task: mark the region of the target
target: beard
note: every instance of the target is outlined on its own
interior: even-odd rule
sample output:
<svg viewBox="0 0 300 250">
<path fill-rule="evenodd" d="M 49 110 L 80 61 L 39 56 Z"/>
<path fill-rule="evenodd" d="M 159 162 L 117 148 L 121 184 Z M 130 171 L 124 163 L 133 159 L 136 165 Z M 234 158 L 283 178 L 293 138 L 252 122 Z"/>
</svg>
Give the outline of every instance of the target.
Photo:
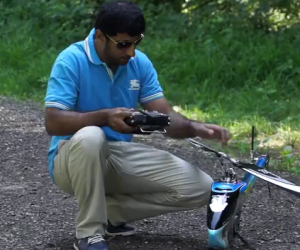
<svg viewBox="0 0 300 250">
<path fill-rule="evenodd" d="M 131 57 L 127 56 L 129 57 L 122 57 L 118 59 L 120 60 L 118 60 L 120 65 L 126 65 L 129 61 Z"/>
<path fill-rule="evenodd" d="M 122 66 L 126 65 L 129 61 L 131 57 L 130 56 L 116 57 L 111 51 L 108 45 L 106 44 L 104 52 L 105 53 L 105 57 L 107 62 L 107 64 L 117 66 Z"/>
</svg>

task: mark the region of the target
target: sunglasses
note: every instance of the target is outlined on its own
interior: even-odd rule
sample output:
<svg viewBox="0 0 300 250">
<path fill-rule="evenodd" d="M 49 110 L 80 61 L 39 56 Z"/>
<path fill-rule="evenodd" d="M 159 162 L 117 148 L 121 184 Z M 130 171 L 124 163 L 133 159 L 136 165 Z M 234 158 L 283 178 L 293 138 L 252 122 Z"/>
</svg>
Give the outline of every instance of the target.
<svg viewBox="0 0 300 250">
<path fill-rule="evenodd" d="M 134 47 L 135 46 L 139 45 L 142 40 L 144 37 L 144 36 L 142 33 L 140 38 L 133 42 L 129 41 L 116 41 L 112 38 L 109 36 L 105 34 L 109 39 L 115 43 L 117 48 L 121 50 L 126 48 L 130 48 L 134 43 Z"/>
</svg>

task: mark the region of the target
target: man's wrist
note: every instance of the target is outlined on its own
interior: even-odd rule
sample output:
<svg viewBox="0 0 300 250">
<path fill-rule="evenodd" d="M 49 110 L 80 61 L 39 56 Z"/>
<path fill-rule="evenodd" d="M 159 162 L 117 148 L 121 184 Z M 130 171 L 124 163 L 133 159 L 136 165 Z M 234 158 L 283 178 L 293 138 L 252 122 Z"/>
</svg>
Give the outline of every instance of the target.
<svg viewBox="0 0 300 250">
<path fill-rule="evenodd" d="M 194 126 L 195 121 L 188 119 L 187 122 L 188 120 L 187 131 L 188 129 L 190 136 L 188 136 L 192 138 L 197 136 L 197 131 L 196 126 Z"/>
<path fill-rule="evenodd" d="M 80 116 L 81 125 L 82 127 L 89 126 L 100 126 L 98 127 L 108 126 L 109 122 L 109 109 L 104 109 L 102 110 L 95 111 L 93 112 L 81 113 Z"/>
<path fill-rule="evenodd" d="M 109 114 L 111 110 L 109 109 L 105 109 L 97 111 L 98 112 L 97 117 L 97 125 L 101 127 L 106 126 L 110 125 L 109 124 Z"/>
</svg>

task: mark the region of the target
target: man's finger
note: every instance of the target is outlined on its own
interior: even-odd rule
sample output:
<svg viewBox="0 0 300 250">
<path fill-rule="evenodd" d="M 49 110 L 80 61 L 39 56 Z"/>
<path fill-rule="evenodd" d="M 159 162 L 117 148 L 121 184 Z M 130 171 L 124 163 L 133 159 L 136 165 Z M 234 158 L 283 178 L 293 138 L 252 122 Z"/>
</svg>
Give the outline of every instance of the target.
<svg viewBox="0 0 300 250">
<path fill-rule="evenodd" d="M 222 145 L 225 146 L 227 145 L 230 135 L 229 137 L 229 131 L 226 129 L 222 129 L 221 134 Z"/>
<path fill-rule="evenodd" d="M 134 109 L 124 108 L 123 108 L 118 109 L 122 112 L 120 113 L 127 113 L 131 114 L 136 111 Z"/>
<path fill-rule="evenodd" d="M 200 126 L 198 129 L 198 130 L 203 138 L 204 137 L 210 138 L 214 137 L 215 133 L 215 131 L 206 126 Z"/>
<path fill-rule="evenodd" d="M 122 118 L 129 117 L 132 115 L 132 112 L 131 112 L 127 110 L 126 111 L 122 111 L 120 114 Z"/>
<path fill-rule="evenodd" d="M 120 127 L 120 131 L 123 133 L 128 133 L 132 132 L 135 128 L 135 127 L 127 125 L 125 122 L 121 122 L 123 123 L 119 125 Z"/>
<path fill-rule="evenodd" d="M 205 127 L 208 129 L 210 129 L 214 131 L 220 131 L 221 127 L 217 125 L 213 124 L 205 124 Z"/>
</svg>

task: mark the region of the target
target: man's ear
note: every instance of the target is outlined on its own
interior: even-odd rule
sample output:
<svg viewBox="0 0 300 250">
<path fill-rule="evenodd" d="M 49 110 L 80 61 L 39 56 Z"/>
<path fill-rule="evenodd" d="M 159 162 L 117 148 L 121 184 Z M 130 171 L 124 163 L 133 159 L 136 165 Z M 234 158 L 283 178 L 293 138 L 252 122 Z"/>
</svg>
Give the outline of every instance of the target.
<svg viewBox="0 0 300 250">
<path fill-rule="evenodd" d="M 101 40 L 99 41 L 105 42 L 106 38 L 104 34 L 101 30 L 97 29 L 95 31 L 95 39 L 97 40 Z"/>
</svg>

